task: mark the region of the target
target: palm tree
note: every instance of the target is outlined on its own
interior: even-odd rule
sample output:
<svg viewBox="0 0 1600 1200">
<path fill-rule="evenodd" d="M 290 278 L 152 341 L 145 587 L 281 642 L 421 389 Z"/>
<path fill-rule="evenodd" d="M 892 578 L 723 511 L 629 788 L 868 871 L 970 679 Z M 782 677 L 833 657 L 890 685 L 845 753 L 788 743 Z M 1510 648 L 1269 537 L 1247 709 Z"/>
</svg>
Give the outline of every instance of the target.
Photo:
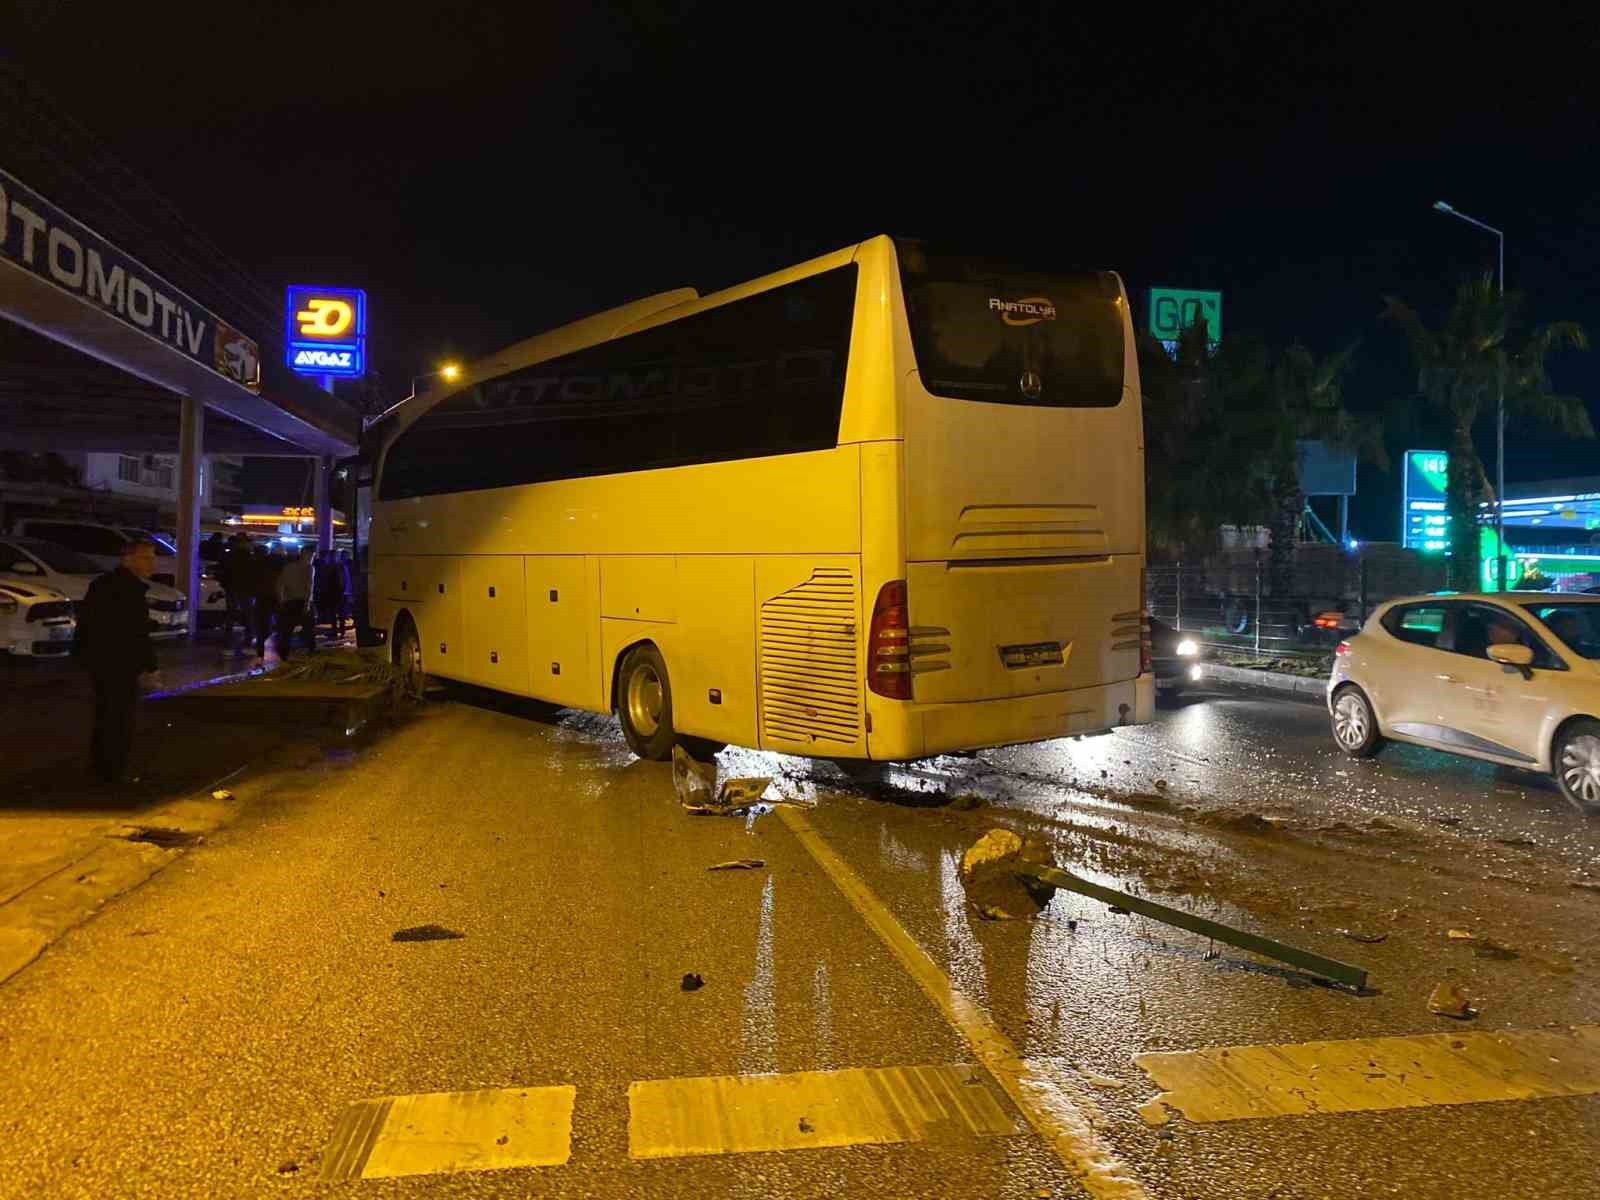
<svg viewBox="0 0 1600 1200">
<path fill-rule="evenodd" d="M 1320 359 L 1299 342 L 1290 345 L 1270 368 L 1262 463 L 1270 498 L 1266 522 L 1269 532 L 1268 585 L 1272 594 L 1282 596 L 1292 589 L 1294 552 L 1306 499 L 1300 482 L 1298 446 L 1302 440 L 1321 440 L 1337 450 L 1353 451 L 1363 459 L 1387 468 L 1380 423 L 1373 419 L 1354 415 L 1344 405 L 1343 382 L 1357 352 L 1355 344 Z"/>
<path fill-rule="evenodd" d="M 1261 504 L 1259 489 L 1244 473 L 1249 456 L 1241 444 L 1236 423 L 1228 417 L 1235 392 L 1232 354 L 1224 348 L 1210 349 L 1203 323 L 1185 328 L 1172 357 L 1156 339 L 1142 332 L 1138 344 L 1146 439 L 1147 521 L 1151 548 L 1179 558 L 1213 551 L 1222 526 L 1256 524 Z"/>
<path fill-rule="evenodd" d="M 1587 337 L 1578 323 L 1565 321 L 1539 326 L 1513 345 L 1524 300 L 1517 292 L 1500 296 L 1489 275 L 1464 281 L 1458 288 L 1453 306 L 1440 325 L 1431 329 L 1411 307 L 1395 297 L 1386 297 L 1383 318 L 1400 327 L 1407 337 L 1417 377 L 1417 394 L 1451 423 L 1451 439 L 1447 491 L 1451 549 L 1450 578 L 1453 588 L 1471 589 L 1477 576 L 1479 555 L 1479 522 L 1482 505 L 1495 499 L 1473 441 L 1473 430 L 1482 417 L 1492 417 L 1503 380 L 1507 420 L 1542 427 L 1571 436 L 1591 438 L 1596 435 L 1582 399 L 1551 392 L 1546 367 L 1549 354 L 1561 348 L 1587 349 Z"/>
</svg>

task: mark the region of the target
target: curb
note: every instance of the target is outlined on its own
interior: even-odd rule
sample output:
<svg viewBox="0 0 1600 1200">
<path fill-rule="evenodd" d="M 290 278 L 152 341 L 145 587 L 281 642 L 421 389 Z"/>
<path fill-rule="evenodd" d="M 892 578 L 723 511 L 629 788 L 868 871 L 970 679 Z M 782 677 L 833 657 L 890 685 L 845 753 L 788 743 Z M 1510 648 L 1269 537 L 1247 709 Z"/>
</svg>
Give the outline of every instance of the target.
<svg viewBox="0 0 1600 1200">
<path fill-rule="evenodd" d="M 1303 696 L 1320 702 L 1326 694 L 1327 679 L 1318 677 L 1305 677 L 1283 673 L 1235 667 L 1207 662 L 1204 666 L 1205 680 Z"/>
</svg>

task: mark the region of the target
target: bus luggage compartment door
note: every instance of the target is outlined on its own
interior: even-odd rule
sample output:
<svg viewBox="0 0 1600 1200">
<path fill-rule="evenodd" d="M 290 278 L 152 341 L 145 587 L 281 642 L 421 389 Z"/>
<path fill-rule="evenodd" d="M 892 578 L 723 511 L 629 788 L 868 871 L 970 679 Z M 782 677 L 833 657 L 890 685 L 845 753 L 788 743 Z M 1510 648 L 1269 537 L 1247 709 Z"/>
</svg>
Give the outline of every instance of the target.
<svg viewBox="0 0 1600 1200">
<path fill-rule="evenodd" d="M 461 613 L 466 655 L 459 667 L 460 678 L 500 690 L 522 694 L 529 693 L 528 641 L 525 602 L 524 559 L 519 555 L 469 556 L 461 559 Z"/>
</svg>

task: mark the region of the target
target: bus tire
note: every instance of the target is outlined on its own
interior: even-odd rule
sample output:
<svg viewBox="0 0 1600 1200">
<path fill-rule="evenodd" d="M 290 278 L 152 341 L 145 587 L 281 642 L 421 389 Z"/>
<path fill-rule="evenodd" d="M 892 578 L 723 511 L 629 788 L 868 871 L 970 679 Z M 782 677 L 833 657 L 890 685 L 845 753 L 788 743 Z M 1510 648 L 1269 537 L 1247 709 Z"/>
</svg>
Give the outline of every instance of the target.
<svg viewBox="0 0 1600 1200">
<path fill-rule="evenodd" d="M 654 644 L 642 643 L 633 647 L 624 655 L 618 671 L 615 707 L 625 739 L 635 755 L 647 760 L 662 761 L 669 758 L 677 737 L 672 720 L 671 687 L 664 659 Z"/>
<path fill-rule="evenodd" d="M 394 664 L 401 674 L 401 688 L 404 695 L 412 699 L 420 699 L 425 692 L 427 681 L 423 665 L 420 637 L 413 622 L 408 614 L 401 614 L 396 623 L 392 655 Z"/>
<path fill-rule="evenodd" d="M 709 762 L 728 745 L 725 742 L 682 734 L 677 741 L 692 758 L 700 762 Z"/>
</svg>

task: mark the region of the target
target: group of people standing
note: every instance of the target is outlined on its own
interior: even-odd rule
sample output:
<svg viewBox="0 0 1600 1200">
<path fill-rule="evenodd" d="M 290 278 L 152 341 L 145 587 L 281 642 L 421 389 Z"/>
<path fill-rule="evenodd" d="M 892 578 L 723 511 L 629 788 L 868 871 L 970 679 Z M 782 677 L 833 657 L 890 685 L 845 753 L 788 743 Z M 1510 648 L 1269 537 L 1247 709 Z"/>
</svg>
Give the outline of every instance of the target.
<svg viewBox="0 0 1600 1200">
<path fill-rule="evenodd" d="M 279 658 L 291 659 L 295 633 L 302 633 L 307 653 L 315 653 L 315 629 L 320 625 L 329 626 L 335 638 L 342 636 L 345 622 L 351 619 L 352 568 L 349 551 L 313 553 L 306 549 L 272 552 L 262 545 L 253 545 L 245 535 L 237 533 L 223 544 L 220 534 L 213 536 L 208 555 L 228 600 L 223 632 L 225 652 L 233 649 L 234 626 L 242 627 L 247 639 L 253 637 L 256 657 L 264 657 L 266 643 L 276 627 Z"/>
</svg>

